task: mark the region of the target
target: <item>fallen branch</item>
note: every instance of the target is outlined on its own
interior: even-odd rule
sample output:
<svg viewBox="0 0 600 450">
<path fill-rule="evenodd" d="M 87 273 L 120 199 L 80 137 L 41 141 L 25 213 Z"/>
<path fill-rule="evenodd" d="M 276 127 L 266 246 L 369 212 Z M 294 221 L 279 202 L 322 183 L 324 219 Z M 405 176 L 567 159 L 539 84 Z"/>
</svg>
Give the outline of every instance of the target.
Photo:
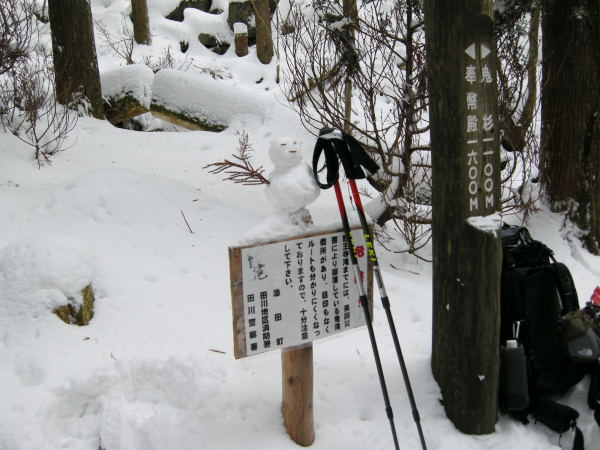
<svg viewBox="0 0 600 450">
<path fill-rule="evenodd" d="M 180 210 L 182 216 L 191 234 L 195 234 L 194 233 L 189 224 L 182 210 Z"/>
</svg>

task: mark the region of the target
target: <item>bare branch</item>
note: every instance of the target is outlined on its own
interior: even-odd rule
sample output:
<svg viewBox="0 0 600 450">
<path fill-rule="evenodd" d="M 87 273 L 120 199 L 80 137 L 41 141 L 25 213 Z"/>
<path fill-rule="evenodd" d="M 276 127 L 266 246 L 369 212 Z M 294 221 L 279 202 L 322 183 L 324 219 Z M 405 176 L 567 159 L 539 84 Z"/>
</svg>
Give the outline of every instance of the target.
<svg viewBox="0 0 600 450">
<path fill-rule="evenodd" d="M 240 134 L 239 141 L 239 145 L 237 153 L 232 155 L 238 162 L 227 159 L 219 162 L 209 164 L 203 167 L 203 169 L 211 168 L 208 173 L 217 174 L 223 173 L 227 175 L 223 180 L 231 181 L 245 185 L 254 185 L 269 184 L 269 181 L 263 175 L 264 171 L 261 166 L 255 168 L 250 161 L 251 157 L 251 152 L 254 150 L 248 142 L 248 135 L 245 131 Z"/>
<path fill-rule="evenodd" d="M 18 65 L 23 63 L 30 58 L 32 36 L 35 33 L 33 21 L 33 8 L 30 2 L 26 0 L 3 0 L 0 6 L 0 75 L 7 73 Z"/>
<path fill-rule="evenodd" d="M 77 114 L 66 106 L 59 105 L 55 98 L 55 84 L 53 66 L 50 53 L 40 41 L 35 22 L 33 6 L 28 0 L 7 0 L 0 4 L 0 126 L 33 149 L 38 166 L 51 162 L 51 156 L 65 149 L 64 145 L 77 121 Z M 10 30 L 7 36 L 7 25 Z"/>
<path fill-rule="evenodd" d="M 123 58 L 128 65 L 135 64 L 133 57 L 134 43 L 134 37 L 125 17 L 124 15 L 122 18 L 122 32 L 121 36 L 117 36 L 110 32 L 105 23 L 101 20 L 95 20 L 95 25 L 99 32 L 105 43 L 103 47 L 105 51 L 110 51 L 120 57 Z"/>
</svg>

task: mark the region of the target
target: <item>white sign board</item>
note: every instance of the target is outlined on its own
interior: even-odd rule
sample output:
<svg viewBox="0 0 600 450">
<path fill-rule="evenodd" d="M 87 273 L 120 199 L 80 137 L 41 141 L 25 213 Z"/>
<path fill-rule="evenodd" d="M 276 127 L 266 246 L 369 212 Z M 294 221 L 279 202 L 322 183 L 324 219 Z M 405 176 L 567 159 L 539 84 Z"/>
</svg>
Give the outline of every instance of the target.
<svg viewBox="0 0 600 450">
<path fill-rule="evenodd" d="M 366 324 L 359 300 L 358 289 L 351 263 L 348 243 L 342 231 L 302 236 L 255 246 L 229 248 L 232 286 L 235 358 L 249 356 L 271 350 L 300 345 Z M 372 280 L 363 233 L 354 229 L 353 238 L 363 281 L 372 294 Z"/>
</svg>

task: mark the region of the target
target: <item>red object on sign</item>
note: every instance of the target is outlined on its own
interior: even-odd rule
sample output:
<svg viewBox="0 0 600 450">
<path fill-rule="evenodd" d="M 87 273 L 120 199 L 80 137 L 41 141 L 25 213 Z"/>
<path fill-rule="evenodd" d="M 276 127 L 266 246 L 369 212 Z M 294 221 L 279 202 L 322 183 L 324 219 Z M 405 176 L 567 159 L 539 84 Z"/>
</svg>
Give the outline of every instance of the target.
<svg viewBox="0 0 600 450">
<path fill-rule="evenodd" d="M 359 259 L 360 258 L 364 256 L 364 246 L 357 246 L 356 249 L 356 255 Z"/>
<path fill-rule="evenodd" d="M 597 306 L 600 306 L 600 286 L 599 286 L 597 287 L 596 287 L 590 299 L 593 304 Z"/>
</svg>

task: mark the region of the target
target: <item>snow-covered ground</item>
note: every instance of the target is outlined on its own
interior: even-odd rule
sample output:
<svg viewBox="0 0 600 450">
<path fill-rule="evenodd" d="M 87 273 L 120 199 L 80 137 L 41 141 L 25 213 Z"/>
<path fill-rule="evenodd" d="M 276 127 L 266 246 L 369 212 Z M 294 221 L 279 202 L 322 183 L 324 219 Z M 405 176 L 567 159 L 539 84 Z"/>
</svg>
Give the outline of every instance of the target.
<svg viewBox="0 0 600 450">
<path fill-rule="evenodd" d="M 81 118 L 66 150 L 54 156 L 52 164 L 38 168 L 30 149 L 11 135 L 0 133 L 0 450 L 104 450 L 297 449 L 286 433 L 281 418 L 281 365 L 279 351 L 234 360 L 228 249 L 275 215 L 261 187 L 247 187 L 221 181 L 221 176 L 210 174 L 202 167 L 230 156 L 236 150 L 240 131 L 246 131 L 255 150 L 253 161 L 272 171 L 266 150 L 273 139 L 292 136 L 303 141 L 301 150 L 308 161 L 315 140 L 303 130 L 297 117 L 276 99 L 275 64 L 263 67 L 252 53 L 241 60 L 231 52 L 219 57 L 195 45 L 188 50 L 198 66 L 215 67 L 230 76 L 227 89 L 237 85 L 256 90 L 256 97 L 270 108 L 266 116 L 240 114 L 231 118 L 230 127 L 221 133 L 197 132 L 144 133 L 114 128 L 105 121 Z M 444 414 L 439 389 L 430 372 L 431 324 L 431 266 L 407 256 L 392 255 L 378 249 L 397 327 L 429 449 L 559 449 L 559 437 L 540 424 L 524 426 L 501 415 L 493 435 L 471 437 L 458 432 Z M 314 343 L 314 404 L 316 433 L 315 450 L 391 449 L 392 441 L 365 327 Z M 529 227 L 534 237 L 547 243 L 572 270 L 582 303 L 600 282 L 600 258 L 588 255 L 577 243 L 564 240 L 560 217 L 545 210 L 531 218 Z M 420 445 L 384 312 L 375 300 L 375 326 L 402 449 L 420 449 Z M 149 0 L 154 46 L 145 50 L 159 56 L 166 42 L 178 43 L 183 32 L 195 37 L 205 14 L 192 11 L 181 24 L 160 19 L 176 2 L 169 0 Z M 87 327 L 68 326 L 49 311 L 75 294 L 89 281 L 96 291 L 95 317 Z M 563 400 L 581 411 L 580 425 L 589 448 L 598 448 L 600 433 L 586 405 L 587 383 L 585 379 Z M 323 192 L 310 208 L 316 227 L 336 226 L 339 220 L 332 190 Z M 114 16 L 127 11 L 127 0 L 92 0 L 94 17 L 119 23 Z M 99 51 L 101 71 L 115 69 L 119 61 Z M 567 447 L 572 436 L 564 436 L 561 443 Z"/>
</svg>

